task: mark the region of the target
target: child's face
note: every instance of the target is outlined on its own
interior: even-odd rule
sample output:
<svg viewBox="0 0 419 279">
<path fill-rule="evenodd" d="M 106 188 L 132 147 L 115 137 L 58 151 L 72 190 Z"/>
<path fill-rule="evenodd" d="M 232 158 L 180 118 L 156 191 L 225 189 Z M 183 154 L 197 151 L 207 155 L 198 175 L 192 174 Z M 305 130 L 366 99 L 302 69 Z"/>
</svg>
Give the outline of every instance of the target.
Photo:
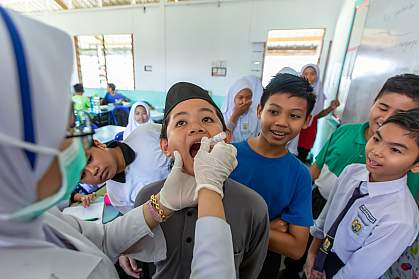
<svg viewBox="0 0 419 279">
<path fill-rule="evenodd" d="M 415 172 L 419 171 L 419 163 L 415 163 L 419 154 L 419 147 L 417 146 L 416 139 L 410 135 L 408 131 L 393 123 L 389 123 L 379 128 L 377 132 L 373 136 L 367 143 L 366 148 L 366 166 L 371 175 L 372 181 L 388 181 L 398 179 L 405 175 L 410 170 Z"/>
<path fill-rule="evenodd" d="M 237 106 L 250 102 L 252 99 L 252 91 L 246 88 L 244 89 L 243 89 L 236 94 L 234 100 L 235 105 Z"/>
<path fill-rule="evenodd" d="M 135 118 L 136 122 L 140 124 L 145 123 L 148 121 L 148 117 L 147 110 L 144 108 L 145 107 L 140 105 L 135 108 Z"/>
<path fill-rule="evenodd" d="M 261 137 L 269 144 L 273 146 L 279 146 L 284 147 L 292 139 L 299 134 L 300 130 L 306 127 L 307 101 L 305 99 L 298 97 L 291 97 L 290 94 L 283 93 L 279 94 L 274 94 L 269 97 L 263 108 L 259 104 L 257 111 L 257 115 L 261 122 Z"/>
<path fill-rule="evenodd" d="M 317 74 L 314 68 L 311 67 L 307 67 L 303 72 L 303 74 L 308 80 L 310 84 L 314 84 L 316 82 L 317 78 Z"/>
<path fill-rule="evenodd" d="M 389 117 L 401 111 L 406 111 L 417 107 L 417 105 L 413 99 L 402 94 L 388 92 L 383 94 L 380 98 L 376 100 L 371 109 L 369 115 L 369 126 L 372 133 L 375 133 L 385 120 Z"/>
<path fill-rule="evenodd" d="M 117 163 L 112 155 L 106 148 L 104 144 L 98 144 L 98 146 L 93 146 L 86 151 L 87 163 L 81 177 L 81 182 L 89 184 L 99 184 L 111 179 L 116 175 L 117 169 Z"/>
<path fill-rule="evenodd" d="M 179 152 L 183 160 L 183 168 L 186 173 L 190 175 L 194 175 L 193 166 L 193 159 L 199 149 L 201 138 L 205 136 L 210 138 L 223 131 L 222 121 L 218 117 L 215 109 L 211 104 L 204 100 L 198 99 L 190 99 L 177 104 L 172 110 L 169 115 L 169 123 L 167 127 L 167 139 L 161 139 L 161 147 L 166 156 L 173 157 L 173 153 L 175 150 Z"/>
</svg>

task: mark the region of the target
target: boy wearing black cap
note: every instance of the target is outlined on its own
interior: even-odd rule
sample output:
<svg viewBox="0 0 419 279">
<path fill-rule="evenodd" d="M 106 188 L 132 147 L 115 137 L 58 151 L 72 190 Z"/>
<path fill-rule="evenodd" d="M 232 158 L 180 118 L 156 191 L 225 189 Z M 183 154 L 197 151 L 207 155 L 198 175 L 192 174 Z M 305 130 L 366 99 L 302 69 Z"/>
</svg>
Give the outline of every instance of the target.
<svg viewBox="0 0 419 279">
<path fill-rule="evenodd" d="M 166 99 L 165 112 L 162 129 L 160 145 L 164 153 L 171 158 L 175 150 L 181 155 L 183 162 L 183 173 L 194 177 L 194 158 L 200 147 L 202 137 L 212 137 L 223 131 L 227 133 L 227 142 L 231 136 L 227 129 L 222 115 L 219 109 L 205 90 L 191 83 L 182 82 L 174 85 L 169 91 Z M 256 278 L 260 271 L 266 254 L 268 242 L 268 220 L 266 204 L 256 192 L 228 178 L 224 184 L 224 196 L 223 203 L 225 208 L 226 218 L 231 227 L 234 251 L 234 257 L 237 276 L 241 278 Z M 165 278 L 176 279 L 189 278 L 194 244 L 194 230 L 197 217 L 197 207 L 190 207 L 176 212 L 168 221 L 161 224 L 167 243 L 167 259 L 156 263 L 156 272 L 153 278 Z M 142 204 L 148 200 L 152 194 L 158 193 L 165 181 L 159 181 L 143 188 L 136 200 L 136 205 Z M 213 278 L 218 278 L 216 273 Z"/>
</svg>

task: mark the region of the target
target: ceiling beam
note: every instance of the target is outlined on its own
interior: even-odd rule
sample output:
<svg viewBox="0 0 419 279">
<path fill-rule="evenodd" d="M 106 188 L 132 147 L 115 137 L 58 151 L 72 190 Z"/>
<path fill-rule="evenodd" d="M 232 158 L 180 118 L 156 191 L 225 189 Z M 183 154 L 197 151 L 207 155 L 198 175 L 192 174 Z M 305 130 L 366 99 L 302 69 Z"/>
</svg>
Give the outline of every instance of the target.
<svg viewBox="0 0 419 279">
<path fill-rule="evenodd" d="M 61 0 L 54 0 L 54 2 L 60 6 L 63 10 L 67 10 L 69 9 L 67 5 Z"/>
</svg>

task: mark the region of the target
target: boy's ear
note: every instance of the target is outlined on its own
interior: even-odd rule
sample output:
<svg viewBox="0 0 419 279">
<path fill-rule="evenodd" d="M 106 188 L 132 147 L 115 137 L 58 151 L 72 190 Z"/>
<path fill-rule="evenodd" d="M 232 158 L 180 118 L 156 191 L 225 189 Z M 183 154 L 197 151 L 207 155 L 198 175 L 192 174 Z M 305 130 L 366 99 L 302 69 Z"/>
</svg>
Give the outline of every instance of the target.
<svg viewBox="0 0 419 279">
<path fill-rule="evenodd" d="M 168 140 L 163 138 L 161 138 L 160 141 L 160 147 L 162 151 L 167 157 L 171 157 L 171 155 L 169 151 L 168 144 Z"/>
<path fill-rule="evenodd" d="M 309 114 L 306 119 L 303 127 L 302 128 L 302 129 L 306 129 L 312 118 L 312 116 L 313 115 Z"/>
<path fill-rule="evenodd" d="M 261 115 L 263 108 L 260 103 L 259 105 L 258 103 L 257 110 L 257 117 L 260 121 L 261 118 Z"/>
<path fill-rule="evenodd" d="M 419 162 L 418 162 L 416 163 L 415 163 L 411 169 L 412 172 L 415 173 L 419 173 Z"/>
<path fill-rule="evenodd" d="M 106 145 L 101 142 L 100 141 L 95 139 L 94 142 L 95 146 L 98 147 L 98 148 L 103 150 L 106 149 Z"/>
<path fill-rule="evenodd" d="M 224 141 L 227 143 L 230 143 L 232 139 L 232 134 L 231 130 L 227 128 L 225 132 L 226 133 L 226 137 Z"/>
</svg>

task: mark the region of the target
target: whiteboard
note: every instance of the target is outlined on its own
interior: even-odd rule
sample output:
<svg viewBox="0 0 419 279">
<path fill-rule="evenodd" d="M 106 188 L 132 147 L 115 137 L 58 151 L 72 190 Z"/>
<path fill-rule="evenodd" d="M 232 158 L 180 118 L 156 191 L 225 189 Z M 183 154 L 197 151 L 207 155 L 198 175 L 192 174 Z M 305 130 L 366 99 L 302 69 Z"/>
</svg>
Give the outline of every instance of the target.
<svg viewBox="0 0 419 279">
<path fill-rule="evenodd" d="M 365 26 L 354 26 L 352 33 L 357 34 L 361 28 L 362 35 L 359 45 L 350 45 L 348 52 L 356 50 L 356 55 L 350 54 L 349 58 L 353 60 L 348 62 L 347 68 L 352 70 L 342 74 L 339 99 L 344 98 L 346 102 L 341 117 L 343 123 L 354 122 L 363 122 L 367 120 L 369 111 L 376 96 L 384 83 L 388 78 L 397 74 L 408 73 L 419 74 L 419 0 L 400 0 L 396 1 L 380 0 L 370 0 L 365 8 L 365 18 L 361 19 Z"/>
</svg>

